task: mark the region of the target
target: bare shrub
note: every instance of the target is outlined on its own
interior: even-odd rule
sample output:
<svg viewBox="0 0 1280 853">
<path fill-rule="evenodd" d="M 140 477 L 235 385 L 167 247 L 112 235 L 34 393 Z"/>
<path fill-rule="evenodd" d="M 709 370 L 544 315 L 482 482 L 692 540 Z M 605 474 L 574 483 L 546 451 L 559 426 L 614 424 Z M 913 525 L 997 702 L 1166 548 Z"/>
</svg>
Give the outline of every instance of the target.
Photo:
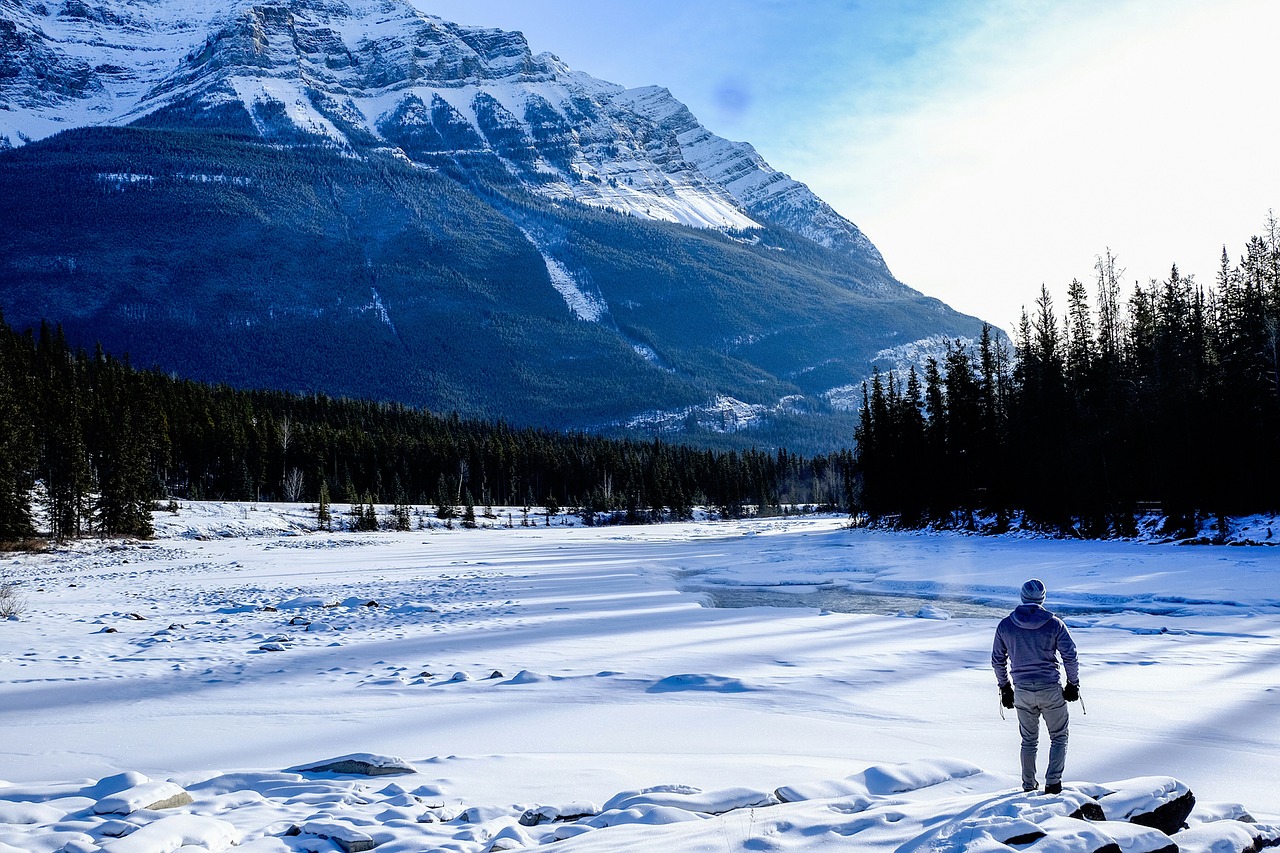
<svg viewBox="0 0 1280 853">
<path fill-rule="evenodd" d="M 286 501 L 293 503 L 298 502 L 301 496 L 304 482 L 303 472 L 296 467 L 289 470 L 284 479 L 283 484 L 283 490 Z"/>
<path fill-rule="evenodd" d="M 28 539 L 5 541 L 0 541 L 0 553 L 16 553 L 20 552 L 31 553 L 37 553 L 46 551 L 49 547 L 49 541 L 41 538 L 28 538 Z"/>
<path fill-rule="evenodd" d="M 7 574 L 0 574 L 0 619 L 9 619 L 19 616 L 25 608 L 26 600 L 17 583 L 11 580 Z"/>
</svg>

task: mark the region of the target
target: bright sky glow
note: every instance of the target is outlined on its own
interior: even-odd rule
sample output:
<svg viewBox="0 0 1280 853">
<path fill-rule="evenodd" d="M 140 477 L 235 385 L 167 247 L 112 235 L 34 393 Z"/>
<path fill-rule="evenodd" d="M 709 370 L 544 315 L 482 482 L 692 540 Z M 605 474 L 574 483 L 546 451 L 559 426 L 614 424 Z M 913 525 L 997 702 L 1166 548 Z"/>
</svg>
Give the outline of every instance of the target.
<svg viewBox="0 0 1280 853">
<path fill-rule="evenodd" d="M 1060 299 L 1072 277 L 1091 284 L 1095 258 L 1111 247 L 1130 282 L 1166 277 L 1172 264 L 1210 284 L 1224 245 L 1234 260 L 1280 202 L 1280 173 L 1273 154 L 1280 123 L 1275 101 L 1274 33 L 1280 32 L 1280 4 L 1266 0 L 1086 0 L 1069 4 L 1032 0 L 910 0 L 903 2 L 743 0 L 730 4 L 701 0 L 539 0 L 416 0 L 424 10 L 455 21 L 524 31 L 535 52 L 549 50 L 577 69 L 627 86 L 665 84 L 715 133 L 751 142 L 772 165 L 804 182 L 865 231 L 903 282 L 1009 330 L 1044 283 Z"/>
</svg>

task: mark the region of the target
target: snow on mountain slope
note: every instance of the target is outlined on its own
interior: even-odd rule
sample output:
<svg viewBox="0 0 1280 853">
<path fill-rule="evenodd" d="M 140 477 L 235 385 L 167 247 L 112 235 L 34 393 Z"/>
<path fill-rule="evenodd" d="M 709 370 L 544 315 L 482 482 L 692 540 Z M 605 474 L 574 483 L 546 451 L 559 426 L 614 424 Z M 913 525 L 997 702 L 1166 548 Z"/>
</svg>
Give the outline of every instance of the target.
<svg viewBox="0 0 1280 853">
<path fill-rule="evenodd" d="M 374 145 L 399 147 L 419 163 L 466 155 L 490 155 L 533 191 L 656 220 L 720 229 L 750 229 L 766 218 L 825 246 L 850 254 L 886 278 L 892 278 L 880 254 L 862 232 L 799 182 L 771 168 L 749 144 L 725 140 L 708 131 L 666 88 L 627 89 L 570 69 L 551 53 L 533 55 L 521 33 L 456 25 L 419 11 L 403 0 L 241 0 L 229 4 L 203 0 L 169 3 L 147 0 L 0 0 L 0 149 L 78 126 L 126 124 L 168 109 L 197 115 L 221 107 L 244 108 L 258 133 L 269 137 L 297 131 L 357 149 Z"/>
<path fill-rule="evenodd" d="M 675 135 L 685 159 L 713 183 L 723 187 L 749 212 L 783 223 L 804 236 L 829 248 L 861 254 L 886 266 L 878 250 L 864 234 L 832 209 L 803 184 L 769 166 L 750 144 L 726 140 L 712 133 L 699 123 L 692 113 L 664 87 L 648 87 L 629 90 L 618 97 Z"/>
<path fill-rule="evenodd" d="M 116 123 L 148 93 L 190 46 L 203 39 L 216 8 L 210 3 L 190 2 L 170 5 L 136 0 L 93 5 L 76 0 L 48 3 L 25 0 L 0 0 L 0 147 L 42 138 L 67 128 L 93 124 Z"/>
<path fill-rule="evenodd" d="M 538 250 L 544 260 L 551 283 L 577 318 L 590 322 L 599 322 L 608 311 L 608 304 L 597 294 L 585 291 L 569 270 L 546 249 L 529 231 L 522 229 L 525 236 Z"/>
</svg>

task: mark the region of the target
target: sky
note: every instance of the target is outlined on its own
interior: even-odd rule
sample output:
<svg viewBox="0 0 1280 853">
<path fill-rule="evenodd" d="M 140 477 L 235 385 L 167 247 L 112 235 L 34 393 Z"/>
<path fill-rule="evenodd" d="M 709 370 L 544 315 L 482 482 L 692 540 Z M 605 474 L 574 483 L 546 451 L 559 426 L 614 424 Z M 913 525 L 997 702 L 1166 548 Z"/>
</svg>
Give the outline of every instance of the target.
<svg viewBox="0 0 1280 853">
<path fill-rule="evenodd" d="M 1212 285 L 1224 245 L 1234 262 L 1280 204 L 1280 170 L 1275 161 L 1277 76 L 1272 42 L 1280 27 L 1280 4 L 1269 0 L 952 0 L 590 0 L 414 0 L 421 9 L 454 21 L 523 31 L 535 52 L 550 51 L 576 69 L 625 86 L 664 85 L 712 131 L 729 139 L 750 141 L 772 166 L 806 183 L 871 237 L 900 281 L 1010 331 L 1044 285 L 1061 302 L 1073 277 L 1093 287 L 1095 260 L 1110 248 L 1129 285 L 1167 278 L 1173 265 Z"/>
</svg>

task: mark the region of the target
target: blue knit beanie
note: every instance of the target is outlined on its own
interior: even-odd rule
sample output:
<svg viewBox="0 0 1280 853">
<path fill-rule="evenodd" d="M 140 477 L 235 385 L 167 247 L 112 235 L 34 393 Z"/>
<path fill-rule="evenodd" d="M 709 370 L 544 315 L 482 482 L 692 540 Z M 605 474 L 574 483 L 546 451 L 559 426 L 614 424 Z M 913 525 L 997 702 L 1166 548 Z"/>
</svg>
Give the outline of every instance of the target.
<svg viewBox="0 0 1280 853">
<path fill-rule="evenodd" d="M 1035 577 L 1026 581 L 1021 588 L 1021 599 L 1024 604 L 1042 604 L 1046 596 L 1046 588 L 1043 582 Z"/>
</svg>

